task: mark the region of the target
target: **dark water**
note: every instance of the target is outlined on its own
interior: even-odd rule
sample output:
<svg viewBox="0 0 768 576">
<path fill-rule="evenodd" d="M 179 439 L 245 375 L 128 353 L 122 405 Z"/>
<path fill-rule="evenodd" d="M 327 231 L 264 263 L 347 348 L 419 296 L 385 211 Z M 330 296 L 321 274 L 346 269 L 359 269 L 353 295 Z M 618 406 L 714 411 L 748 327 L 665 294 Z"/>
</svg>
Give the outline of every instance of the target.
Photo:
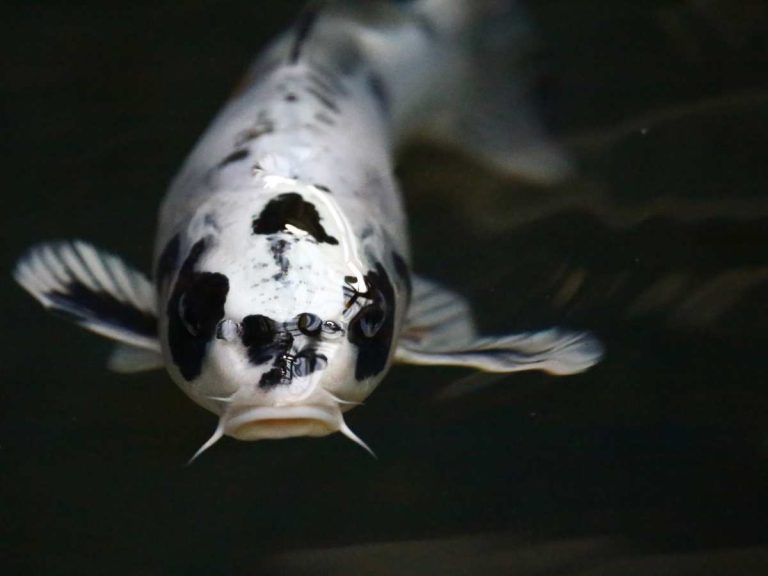
<svg viewBox="0 0 768 576">
<path fill-rule="evenodd" d="M 396 368 L 366 405 L 350 414 L 350 425 L 379 453 L 376 461 L 342 437 L 255 443 L 224 441 L 189 468 L 183 464 L 214 428 L 214 417 L 191 404 L 162 373 L 116 376 L 103 368 L 109 344 L 47 315 L 9 279 L 12 263 L 27 245 L 49 238 L 84 238 L 146 268 L 151 255 L 155 209 L 167 183 L 256 50 L 295 16 L 299 2 L 241 2 L 227 4 L 197 0 L 180 9 L 173 2 L 129 3 L 111 9 L 98 2 L 13 2 L 0 7 L 2 70 L 2 306 L 0 407 L 0 571 L 4 574 L 768 574 L 768 364 L 765 353 L 768 324 L 768 65 L 768 5 L 757 1 L 543 1 L 530 4 L 542 38 L 542 104 L 555 131 L 579 163 L 579 176 L 564 186 L 542 190 L 503 180 L 448 152 L 417 146 L 405 153 L 400 170 L 411 211 L 417 270 L 451 285 L 472 299 L 484 330 L 498 332 L 559 324 L 594 330 L 608 346 L 606 361 L 586 374 L 562 379 L 537 374 L 491 379 L 449 369 Z"/>
</svg>

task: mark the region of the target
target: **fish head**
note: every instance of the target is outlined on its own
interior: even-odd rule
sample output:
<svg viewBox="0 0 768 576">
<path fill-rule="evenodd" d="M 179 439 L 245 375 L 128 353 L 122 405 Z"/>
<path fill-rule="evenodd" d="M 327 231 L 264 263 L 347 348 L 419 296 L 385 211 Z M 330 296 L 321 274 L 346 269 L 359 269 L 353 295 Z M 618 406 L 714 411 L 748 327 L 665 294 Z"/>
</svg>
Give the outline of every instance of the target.
<svg viewBox="0 0 768 576">
<path fill-rule="evenodd" d="M 369 253 L 362 257 L 351 228 L 334 219 L 333 204 L 318 202 L 316 194 L 294 189 L 290 191 L 274 190 L 243 207 L 221 206 L 197 219 L 209 224 L 192 226 L 179 256 L 177 270 L 162 292 L 165 309 L 161 319 L 161 339 L 170 375 L 194 401 L 220 416 L 216 438 L 225 435 L 244 440 L 326 435 L 339 431 L 358 442 L 343 420 L 343 413 L 362 402 L 384 377 L 390 365 L 405 310 L 406 289 L 402 262 Z"/>
</svg>

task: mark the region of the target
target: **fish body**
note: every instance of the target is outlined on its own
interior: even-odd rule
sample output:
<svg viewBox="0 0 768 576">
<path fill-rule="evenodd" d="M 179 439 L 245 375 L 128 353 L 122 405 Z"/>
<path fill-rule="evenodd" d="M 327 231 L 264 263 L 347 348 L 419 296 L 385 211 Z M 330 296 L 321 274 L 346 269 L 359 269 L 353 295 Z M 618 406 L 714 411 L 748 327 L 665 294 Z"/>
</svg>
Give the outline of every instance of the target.
<svg viewBox="0 0 768 576">
<path fill-rule="evenodd" d="M 111 255 L 82 242 L 47 243 L 32 248 L 17 264 L 15 279 L 46 307 L 62 312 L 81 325 L 119 342 L 109 364 L 116 370 L 133 371 L 163 367 L 192 400 L 219 416 L 219 427 L 202 451 L 224 435 L 246 440 L 325 435 L 339 431 L 364 446 L 344 422 L 343 413 L 362 402 L 382 380 L 393 362 L 467 366 L 499 373 L 538 368 L 560 375 L 584 370 L 600 358 L 600 345 L 588 334 L 554 329 L 501 337 L 478 337 L 467 304 L 460 296 L 413 274 L 403 200 L 392 169 L 397 145 L 417 132 L 459 145 L 502 170 L 541 180 L 559 179 L 568 168 L 562 154 L 545 139 L 525 105 L 525 91 L 517 79 L 503 81 L 479 68 L 479 60 L 504 61 L 510 49 L 480 47 L 472 41 L 506 3 L 422 0 L 405 3 L 372 1 L 315 3 L 256 60 L 239 87 L 195 147 L 174 180 L 160 208 L 152 281 Z M 499 14 L 512 23 L 518 15 L 507 6 Z"/>
</svg>

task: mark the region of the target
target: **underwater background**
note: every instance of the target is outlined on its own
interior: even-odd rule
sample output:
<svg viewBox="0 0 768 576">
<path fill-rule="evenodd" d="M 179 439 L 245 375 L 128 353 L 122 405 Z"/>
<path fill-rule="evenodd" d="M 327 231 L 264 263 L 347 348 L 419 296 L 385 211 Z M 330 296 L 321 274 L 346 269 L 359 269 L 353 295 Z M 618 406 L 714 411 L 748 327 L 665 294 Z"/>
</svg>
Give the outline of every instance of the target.
<svg viewBox="0 0 768 576">
<path fill-rule="evenodd" d="M 379 454 L 376 461 L 343 437 L 251 443 L 224 440 L 189 467 L 184 464 L 215 427 L 215 417 L 192 404 L 162 372 L 118 376 L 105 370 L 110 343 L 47 314 L 10 279 L 14 262 L 28 246 L 47 239 L 83 238 L 148 271 L 157 206 L 170 179 L 259 48 L 292 22 L 301 1 L 77 2 L 44 1 L 1 3 L 0 154 L 3 178 L 0 236 L 0 358 L 0 573 L 61 575 L 440 574 L 768 574 L 768 3 L 755 0 L 532 0 L 526 3 L 539 41 L 527 62 L 539 71 L 538 104 L 554 135 L 572 154 L 579 172 L 566 184 L 545 189 L 501 178 L 455 153 L 416 143 L 403 152 L 398 168 L 410 215 L 416 270 L 469 297 L 483 331 L 500 333 L 558 325 L 595 331 L 607 347 L 605 361 L 582 375 L 560 378 L 539 374 L 489 376 L 448 368 L 396 367 L 364 406 L 349 413 L 349 425 Z"/>
</svg>

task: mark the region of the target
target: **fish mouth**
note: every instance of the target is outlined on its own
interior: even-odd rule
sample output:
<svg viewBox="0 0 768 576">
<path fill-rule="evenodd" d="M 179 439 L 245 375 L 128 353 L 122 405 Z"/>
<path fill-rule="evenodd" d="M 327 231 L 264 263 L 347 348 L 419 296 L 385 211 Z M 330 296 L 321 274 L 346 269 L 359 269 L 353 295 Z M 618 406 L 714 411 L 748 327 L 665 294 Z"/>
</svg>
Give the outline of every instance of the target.
<svg viewBox="0 0 768 576">
<path fill-rule="evenodd" d="M 325 436 L 341 430 L 341 413 L 337 407 L 308 406 L 279 406 L 277 407 L 245 407 L 234 409 L 223 417 L 223 433 L 240 440 L 280 439 L 300 436 Z"/>
</svg>

